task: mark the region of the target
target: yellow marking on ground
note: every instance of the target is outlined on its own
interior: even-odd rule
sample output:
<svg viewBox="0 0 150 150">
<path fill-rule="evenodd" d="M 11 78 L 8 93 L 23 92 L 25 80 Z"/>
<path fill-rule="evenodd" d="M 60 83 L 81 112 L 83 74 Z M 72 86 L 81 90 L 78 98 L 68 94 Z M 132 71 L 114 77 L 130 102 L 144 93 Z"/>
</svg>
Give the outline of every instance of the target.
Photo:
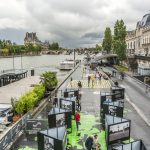
<svg viewBox="0 0 150 150">
<path fill-rule="evenodd" d="M 109 88 L 111 87 L 111 85 L 109 81 L 110 80 L 106 80 L 102 79 L 101 81 L 97 80 L 94 81 L 93 86 L 92 85 L 92 81 L 90 82 L 89 87 L 88 86 L 88 81 L 86 80 L 80 80 L 81 82 L 82 84 L 82 88 Z M 73 81 L 68 83 L 67 88 L 78 88 L 78 82 L 79 80 L 74 80 Z"/>
</svg>

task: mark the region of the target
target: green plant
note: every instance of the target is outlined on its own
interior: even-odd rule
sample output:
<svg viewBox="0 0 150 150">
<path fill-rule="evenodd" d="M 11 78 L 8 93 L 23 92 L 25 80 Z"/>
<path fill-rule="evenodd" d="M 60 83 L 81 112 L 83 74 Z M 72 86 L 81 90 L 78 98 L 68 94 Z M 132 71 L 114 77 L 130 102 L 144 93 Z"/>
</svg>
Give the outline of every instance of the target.
<svg viewBox="0 0 150 150">
<path fill-rule="evenodd" d="M 121 72 L 125 72 L 128 71 L 128 68 L 122 65 L 114 65 L 114 66 L 117 70 Z"/>
<path fill-rule="evenodd" d="M 15 104 L 15 106 L 13 103 L 13 105 L 15 108 L 15 112 L 16 112 L 21 115 L 22 114 L 23 114 L 34 108 L 34 106 L 36 106 L 39 101 L 44 97 L 45 89 L 45 88 L 42 84 L 38 84 L 40 85 L 35 86 L 33 90 L 28 92 L 24 95 L 18 99 L 18 100 Z"/>
<path fill-rule="evenodd" d="M 37 100 L 39 101 L 44 97 L 45 89 L 44 85 L 40 84 L 38 85 L 36 85 L 33 90 L 36 94 L 37 96 Z"/>
<path fill-rule="evenodd" d="M 55 88 L 57 85 L 58 81 L 56 75 L 56 73 L 54 72 L 49 72 L 51 71 L 47 72 L 46 72 L 41 75 L 41 79 L 43 84 L 46 89 L 46 90 L 50 90 Z"/>
</svg>

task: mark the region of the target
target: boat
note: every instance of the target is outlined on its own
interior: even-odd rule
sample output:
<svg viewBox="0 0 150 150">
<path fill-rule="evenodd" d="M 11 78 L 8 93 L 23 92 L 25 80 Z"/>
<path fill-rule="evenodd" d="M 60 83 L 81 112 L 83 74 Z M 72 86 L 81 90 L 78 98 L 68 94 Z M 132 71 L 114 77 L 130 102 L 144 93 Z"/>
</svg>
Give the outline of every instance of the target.
<svg viewBox="0 0 150 150">
<path fill-rule="evenodd" d="M 60 65 L 59 69 L 62 70 L 69 70 L 73 69 L 75 64 L 77 63 L 73 61 L 75 60 L 69 59 L 67 59 L 63 61 L 60 63 Z"/>
</svg>

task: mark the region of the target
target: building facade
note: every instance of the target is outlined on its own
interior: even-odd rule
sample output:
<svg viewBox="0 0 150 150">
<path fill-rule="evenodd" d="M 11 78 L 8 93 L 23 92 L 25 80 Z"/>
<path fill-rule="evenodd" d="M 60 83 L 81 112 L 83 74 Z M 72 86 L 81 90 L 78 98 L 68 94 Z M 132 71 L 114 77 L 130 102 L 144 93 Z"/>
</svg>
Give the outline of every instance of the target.
<svg viewBox="0 0 150 150">
<path fill-rule="evenodd" d="M 140 75 L 150 75 L 150 12 L 149 14 L 145 14 L 142 19 L 142 20 L 137 22 L 136 29 L 132 31 L 128 31 L 127 34 L 126 38 L 127 50 L 127 55 L 129 59 L 132 58 L 134 58 L 137 62 L 137 73 Z"/>
<path fill-rule="evenodd" d="M 26 32 L 26 35 L 24 39 L 24 44 L 30 44 L 28 43 L 35 44 L 40 44 L 41 46 L 42 43 L 38 38 L 35 32 L 34 34 L 33 32 L 31 33 Z"/>
</svg>

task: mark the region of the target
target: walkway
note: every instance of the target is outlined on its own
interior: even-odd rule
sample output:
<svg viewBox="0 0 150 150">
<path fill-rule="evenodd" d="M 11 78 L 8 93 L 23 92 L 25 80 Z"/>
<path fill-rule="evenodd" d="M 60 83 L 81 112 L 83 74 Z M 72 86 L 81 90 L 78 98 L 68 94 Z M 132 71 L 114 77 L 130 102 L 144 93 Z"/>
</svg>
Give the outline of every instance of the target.
<svg viewBox="0 0 150 150">
<path fill-rule="evenodd" d="M 85 85 L 81 90 L 82 95 L 81 102 L 81 108 L 82 106 L 81 115 L 81 124 L 79 128 L 79 132 L 77 132 L 75 122 L 73 119 L 73 132 L 70 134 L 68 134 L 68 146 L 69 150 L 85 150 L 85 145 L 84 143 L 87 137 L 88 136 L 92 134 L 98 134 L 99 138 L 99 140 L 102 146 L 102 150 L 106 150 L 105 146 L 104 135 L 104 131 L 101 130 L 100 117 L 100 91 L 109 91 L 110 89 L 110 85 L 108 81 L 109 80 L 103 81 L 108 85 L 102 86 L 100 89 L 98 85 L 93 88 L 88 88 L 86 84 Z M 125 104 L 124 115 L 125 117 L 131 119 L 131 128 L 132 126 L 131 134 L 131 138 L 137 139 L 143 139 L 143 140 L 146 145 L 148 149 L 150 149 L 149 145 L 150 133 L 150 129 L 147 125 L 141 118 L 130 104 L 126 101 L 125 100 Z M 24 136 L 20 143 L 23 145 L 18 147 L 24 147 L 25 144 L 31 147 L 26 150 L 33 150 L 30 148 L 34 148 L 37 149 L 37 140 L 36 135 L 34 136 L 28 135 L 28 137 L 24 138 Z M 84 75 L 82 79 L 81 71 L 82 73 L 82 67 L 79 67 L 73 74 L 72 76 L 74 85 L 71 86 L 75 87 L 74 86 L 76 87 L 76 81 L 81 80 L 86 83 L 87 79 L 87 75 Z M 58 96 L 60 97 L 62 93 L 66 88 L 70 86 L 70 77 L 61 87 L 58 92 Z M 45 108 L 45 109 L 39 116 L 38 118 L 47 118 L 47 115 L 50 110 L 51 106 L 49 106 Z M 128 88 L 127 90 L 126 88 L 127 94 L 128 96 Z M 124 80 L 123 83 L 121 80 L 120 84 L 122 83 L 123 85 Z M 129 89 L 130 91 L 132 93 L 132 89 Z M 131 99 L 134 96 L 132 95 Z M 117 80 L 119 79 L 115 79 L 113 80 Z"/>
<path fill-rule="evenodd" d="M 0 87 L 0 103 L 2 103 L 11 104 L 11 100 L 12 96 L 14 99 L 14 97 L 18 99 L 20 97 L 24 94 L 32 89 L 33 89 L 33 85 L 38 84 L 40 81 L 40 77 L 38 76 L 31 76 L 26 78 L 25 78 L 18 81 L 12 83 L 6 86 Z"/>
</svg>

